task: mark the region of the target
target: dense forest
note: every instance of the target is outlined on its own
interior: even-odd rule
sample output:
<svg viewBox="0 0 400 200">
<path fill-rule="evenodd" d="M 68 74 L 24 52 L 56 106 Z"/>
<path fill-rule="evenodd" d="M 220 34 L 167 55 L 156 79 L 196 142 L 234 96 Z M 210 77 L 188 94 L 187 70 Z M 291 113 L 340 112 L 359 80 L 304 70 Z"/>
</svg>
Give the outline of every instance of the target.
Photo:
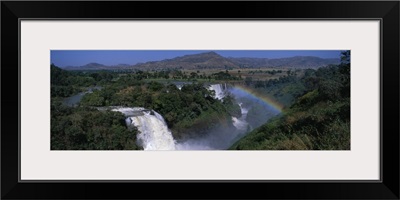
<svg viewBox="0 0 400 200">
<path fill-rule="evenodd" d="M 233 71 L 224 70 L 216 73 L 206 75 L 200 71 L 188 73 L 177 70 L 147 71 L 116 72 L 104 70 L 94 71 L 67 71 L 51 64 L 51 150 L 138 150 L 143 148 L 137 143 L 138 128 L 128 128 L 125 117 L 122 113 L 111 111 L 109 107 L 141 107 L 156 111 L 162 115 L 175 140 L 179 141 L 189 138 L 201 137 L 214 132 L 224 132 L 228 134 L 234 132 L 235 128 L 232 124 L 232 117 L 240 118 L 241 112 L 238 101 L 248 108 L 246 119 L 248 123 L 248 133 L 241 135 L 229 149 L 234 150 L 313 150 L 350 149 L 350 52 L 342 52 L 342 64 L 312 69 L 267 70 Z M 216 92 L 204 86 L 205 82 L 227 83 L 232 87 L 238 84 L 274 99 L 284 105 L 283 111 L 277 115 L 269 111 L 265 105 L 246 98 L 239 99 L 229 92 L 222 100 L 214 98 Z M 78 104 L 69 105 L 65 103 L 65 99 L 78 94 L 83 95 Z M 191 83 L 178 88 L 172 80 L 184 80 Z M 251 77 L 265 74 L 272 77 L 267 79 L 256 79 Z"/>
</svg>

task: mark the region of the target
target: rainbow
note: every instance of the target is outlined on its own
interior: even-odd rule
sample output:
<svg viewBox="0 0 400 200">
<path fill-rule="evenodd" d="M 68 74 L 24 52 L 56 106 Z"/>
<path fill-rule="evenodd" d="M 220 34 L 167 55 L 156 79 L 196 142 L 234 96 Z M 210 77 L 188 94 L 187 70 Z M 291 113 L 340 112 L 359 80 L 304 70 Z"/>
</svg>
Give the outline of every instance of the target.
<svg viewBox="0 0 400 200">
<path fill-rule="evenodd" d="M 234 85 L 234 86 L 233 90 L 237 90 L 248 95 L 249 95 L 254 98 L 259 100 L 264 103 L 268 106 L 272 108 L 274 110 L 279 113 L 281 113 L 284 107 L 283 105 L 272 98 L 266 95 L 262 94 L 251 88 L 246 87 L 241 85 Z"/>
</svg>

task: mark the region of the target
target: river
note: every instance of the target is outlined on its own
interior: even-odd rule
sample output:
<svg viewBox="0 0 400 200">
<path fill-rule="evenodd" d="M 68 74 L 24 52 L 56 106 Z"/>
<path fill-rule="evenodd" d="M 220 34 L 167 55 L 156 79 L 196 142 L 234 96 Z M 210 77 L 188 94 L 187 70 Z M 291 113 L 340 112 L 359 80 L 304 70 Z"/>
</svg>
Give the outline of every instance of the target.
<svg viewBox="0 0 400 200">
<path fill-rule="evenodd" d="M 68 97 L 63 100 L 63 104 L 67 106 L 73 107 L 78 105 L 82 98 L 85 94 L 91 93 L 96 90 L 100 90 L 103 88 L 100 86 L 96 86 L 92 87 L 89 87 L 85 92 L 81 92 L 75 95 Z"/>
</svg>

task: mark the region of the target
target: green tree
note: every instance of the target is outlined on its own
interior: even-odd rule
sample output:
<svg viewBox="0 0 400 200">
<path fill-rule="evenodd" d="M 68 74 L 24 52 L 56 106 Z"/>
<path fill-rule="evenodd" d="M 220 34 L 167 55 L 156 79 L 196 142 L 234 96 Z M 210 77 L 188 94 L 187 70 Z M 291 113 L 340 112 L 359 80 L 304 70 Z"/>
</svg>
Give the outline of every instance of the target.
<svg viewBox="0 0 400 200">
<path fill-rule="evenodd" d="M 89 106 L 104 106 L 104 98 L 101 96 L 99 91 L 95 91 L 95 92 L 87 94 L 82 98 L 81 103 L 82 105 Z"/>
</svg>

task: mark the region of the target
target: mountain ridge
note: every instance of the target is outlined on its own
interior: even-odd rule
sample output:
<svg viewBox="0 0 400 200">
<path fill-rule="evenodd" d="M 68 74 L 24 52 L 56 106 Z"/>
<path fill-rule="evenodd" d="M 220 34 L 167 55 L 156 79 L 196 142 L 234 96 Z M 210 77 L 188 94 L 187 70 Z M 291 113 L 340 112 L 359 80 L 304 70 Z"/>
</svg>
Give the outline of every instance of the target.
<svg viewBox="0 0 400 200">
<path fill-rule="evenodd" d="M 143 63 L 139 63 L 132 65 L 128 64 L 108 65 L 93 62 L 82 66 L 71 66 L 65 67 L 62 69 L 71 70 L 108 70 L 127 69 L 150 70 L 177 69 L 228 69 L 251 68 L 289 67 L 298 68 L 317 68 L 333 64 L 340 64 L 340 58 L 323 58 L 312 56 L 299 56 L 279 58 L 268 58 L 246 57 L 224 57 L 212 51 L 203 53 L 195 54 L 185 55 L 168 59 L 165 59 L 157 61 L 150 61 Z"/>
</svg>

